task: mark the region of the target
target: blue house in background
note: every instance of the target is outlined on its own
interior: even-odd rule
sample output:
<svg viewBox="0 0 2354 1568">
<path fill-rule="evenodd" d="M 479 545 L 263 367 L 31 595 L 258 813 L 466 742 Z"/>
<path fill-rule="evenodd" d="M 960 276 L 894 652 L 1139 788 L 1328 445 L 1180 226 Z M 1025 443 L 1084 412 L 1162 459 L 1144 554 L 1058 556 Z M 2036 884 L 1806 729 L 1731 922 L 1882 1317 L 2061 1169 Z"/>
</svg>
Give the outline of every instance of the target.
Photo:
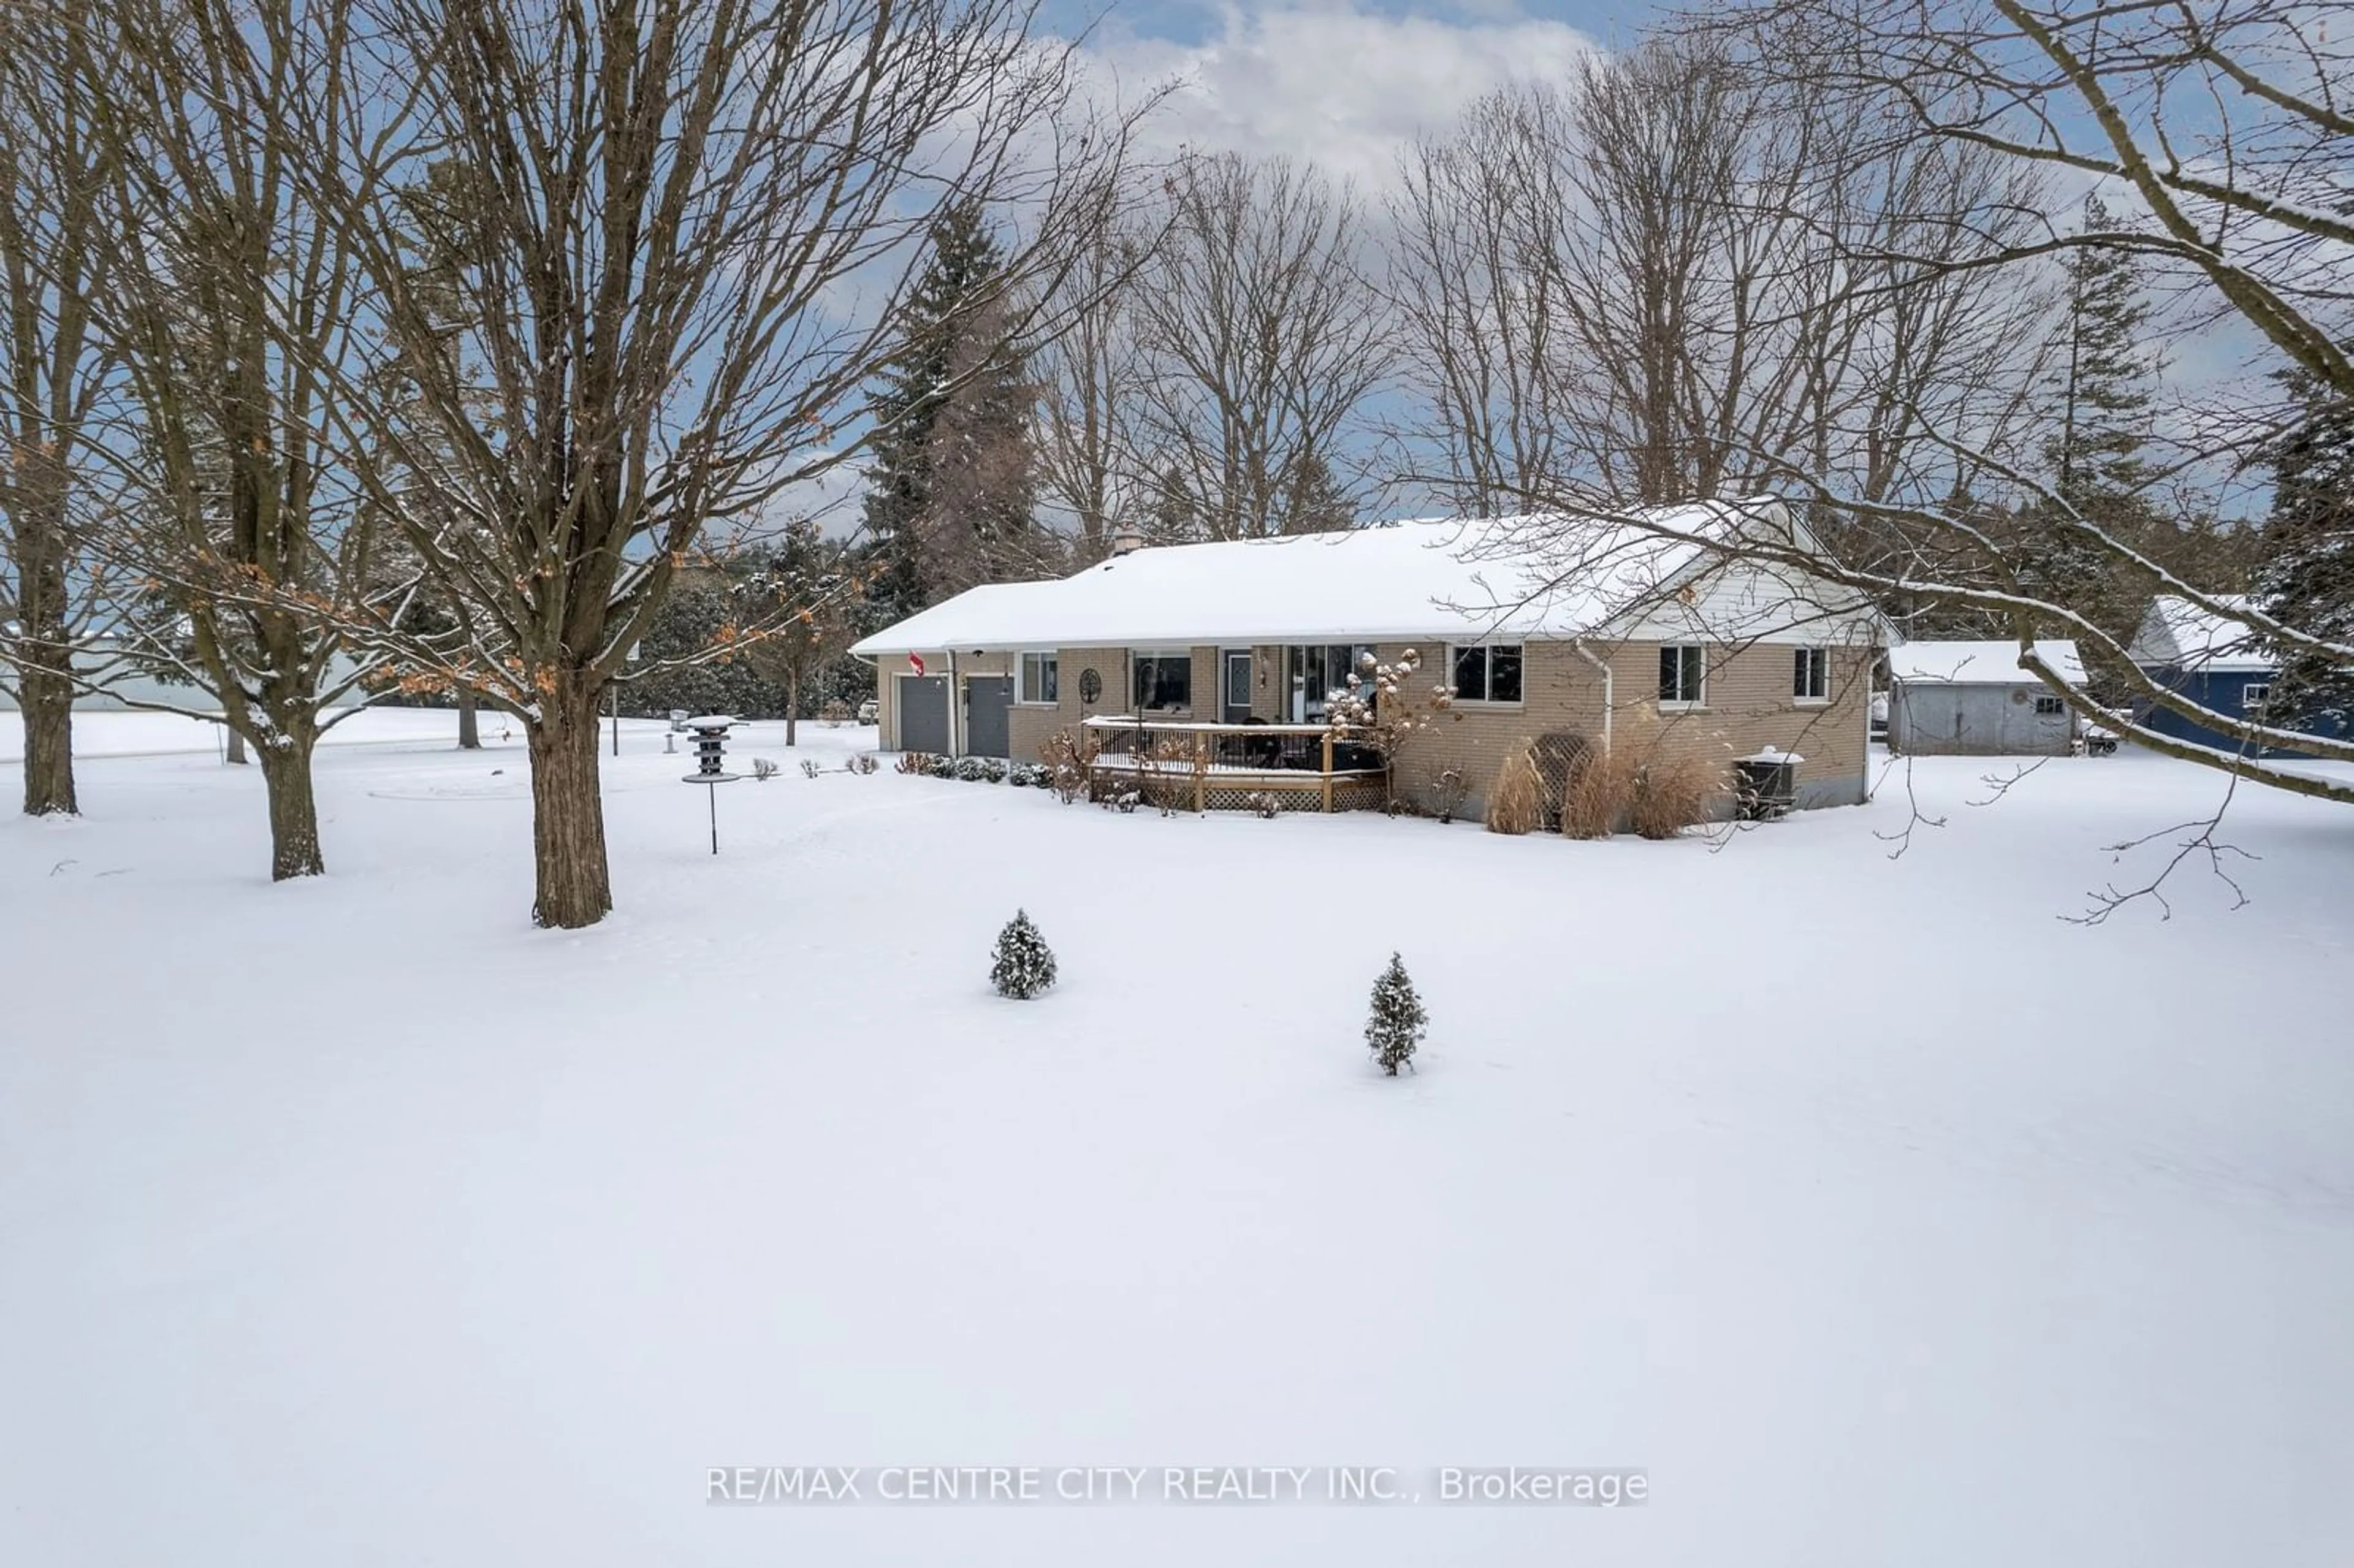
<svg viewBox="0 0 2354 1568">
<path fill-rule="evenodd" d="M 2244 622 L 2212 613 L 2177 596 L 2159 596 L 2153 601 L 2127 653 L 2147 676 L 2204 707 L 2229 717 L 2259 720 L 2278 666 L 2256 632 Z M 2229 751 L 2241 750 L 2243 743 L 2194 723 L 2170 710 L 2153 706 L 2140 720 L 2151 729 L 2178 739 Z M 2297 726 L 2310 733 L 2334 735 L 2339 732 L 2333 722 Z M 2216 602 L 2233 608 L 2244 607 L 2245 599 L 2219 599 Z M 2264 755 L 2293 758 L 2297 753 L 2274 748 Z"/>
</svg>

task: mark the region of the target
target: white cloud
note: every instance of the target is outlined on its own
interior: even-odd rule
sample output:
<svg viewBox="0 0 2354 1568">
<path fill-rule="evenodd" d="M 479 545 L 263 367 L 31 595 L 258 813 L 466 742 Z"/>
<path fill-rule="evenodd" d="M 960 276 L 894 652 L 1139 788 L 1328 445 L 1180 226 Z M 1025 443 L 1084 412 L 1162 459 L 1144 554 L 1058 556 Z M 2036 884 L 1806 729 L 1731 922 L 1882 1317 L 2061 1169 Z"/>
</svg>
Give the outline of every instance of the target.
<svg viewBox="0 0 2354 1568">
<path fill-rule="evenodd" d="M 1509 15 L 1449 21 L 1383 16 L 1345 4 L 1220 11 L 1215 33 L 1199 44 L 1180 44 L 1113 27 L 1090 44 L 1087 52 L 1131 90 L 1152 81 L 1176 80 L 1180 87 L 1147 129 L 1157 145 L 1259 155 L 1279 154 L 1314 162 L 1372 192 L 1392 183 L 1399 154 L 1422 133 L 1444 131 L 1470 101 L 1513 79 L 1557 79 L 1596 43 L 1563 23 Z"/>
</svg>

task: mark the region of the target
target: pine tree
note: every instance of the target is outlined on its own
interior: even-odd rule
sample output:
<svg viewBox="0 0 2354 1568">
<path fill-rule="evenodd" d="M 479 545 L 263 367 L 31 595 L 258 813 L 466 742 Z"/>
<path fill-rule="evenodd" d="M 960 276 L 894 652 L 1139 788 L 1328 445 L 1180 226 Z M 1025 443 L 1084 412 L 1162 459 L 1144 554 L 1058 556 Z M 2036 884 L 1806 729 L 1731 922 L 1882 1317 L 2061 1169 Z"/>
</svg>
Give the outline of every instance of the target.
<svg viewBox="0 0 2354 1568">
<path fill-rule="evenodd" d="M 1400 1065 L 1410 1065 L 1418 1044 L 1426 1033 L 1427 1015 L 1396 952 L 1373 989 L 1371 1012 L 1365 1029 L 1365 1038 L 1376 1062 L 1387 1075 L 1396 1075 Z"/>
<path fill-rule="evenodd" d="M 2063 499 L 2081 506 L 2088 500 L 2136 494 L 2152 476 L 2138 454 L 2152 438 L 2152 387 L 2159 366 L 2140 345 L 2149 316 L 2139 260 L 2130 250 L 2084 246 L 2070 251 L 2066 337 L 2058 384 L 2060 429 L 2046 445 L 2056 489 Z M 2086 199 L 2082 232 L 2110 230 L 2114 220 L 2097 196 Z"/>
<path fill-rule="evenodd" d="M 746 562 L 735 591 L 748 621 L 774 624 L 774 630 L 751 642 L 744 656 L 751 669 L 780 689 L 788 747 L 797 745 L 797 722 L 818 698 L 811 689 L 821 671 L 855 641 L 850 595 L 854 578 L 850 551 L 839 542 L 828 539 L 813 521 L 800 518 L 787 524 L 774 547 Z"/>
<path fill-rule="evenodd" d="M 2256 593 L 2269 614 L 2291 627 L 2342 643 L 2354 644 L 2354 402 L 2332 397 L 2308 385 L 2300 387 L 2307 399 L 2307 411 L 2274 452 L 2275 493 L 2263 537 L 2264 561 L 2256 576 Z M 2354 726 L 2354 673 L 2334 661 L 2307 653 L 2285 657 L 2266 707 L 2271 721 L 2344 733 Z"/>
<path fill-rule="evenodd" d="M 1199 505 L 1183 471 L 1172 463 L 1154 480 L 1140 524 L 1147 541 L 1156 545 L 1195 543 L 1204 536 Z"/>
<path fill-rule="evenodd" d="M 998 995 L 1017 1000 L 1030 1000 L 1056 982 L 1055 959 L 1024 910 L 1018 912 L 1002 930 L 996 943 L 991 979 Z"/>
<path fill-rule="evenodd" d="M 1357 505 L 1341 485 L 1325 460 L 1311 449 L 1302 453 L 1292 464 L 1284 501 L 1281 528 L 1286 535 L 1341 531 L 1356 525 Z"/>
<path fill-rule="evenodd" d="M 2083 614 L 2116 636 L 2128 635 L 2142 609 L 2136 586 L 2122 580 L 2115 556 L 2082 532 L 2069 514 L 2136 544 L 2145 543 L 2158 524 L 2142 494 L 2153 474 L 2139 454 L 2153 437 L 2152 390 L 2158 365 L 2140 345 L 2149 317 L 2139 261 L 2131 250 L 2088 245 L 2070 250 L 2064 340 L 2053 387 L 2057 428 L 2044 448 L 2058 507 L 2035 509 L 2025 520 L 2031 529 L 2020 550 L 2020 585 L 2031 594 Z M 2097 196 L 2086 199 L 2081 233 L 2113 229 L 2113 218 Z"/>
<path fill-rule="evenodd" d="M 879 427 L 864 523 L 885 553 L 885 567 L 871 579 L 870 595 L 893 620 L 977 583 L 1030 576 L 1040 535 L 1034 517 L 1035 487 L 1032 422 L 1036 395 L 1023 356 L 1008 340 L 1009 304 L 1001 295 L 1003 257 L 977 205 L 962 202 L 947 209 L 932 228 L 928 265 L 908 302 L 901 346 L 885 363 L 869 408 Z"/>
</svg>

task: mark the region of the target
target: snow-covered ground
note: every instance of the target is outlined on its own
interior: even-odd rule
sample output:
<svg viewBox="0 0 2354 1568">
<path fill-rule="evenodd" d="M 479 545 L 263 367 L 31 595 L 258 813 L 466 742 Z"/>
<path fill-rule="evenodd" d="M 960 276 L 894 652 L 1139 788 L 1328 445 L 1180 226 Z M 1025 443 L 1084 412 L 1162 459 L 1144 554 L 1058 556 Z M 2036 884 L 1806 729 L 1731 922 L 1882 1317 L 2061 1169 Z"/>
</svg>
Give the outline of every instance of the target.
<svg viewBox="0 0 2354 1568">
<path fill-rule="evenodd" d="M 1986 807 L 1988 763 L 1937 758 L 1912 775 L 1929 827 L 1891 861 L 1909 791 L 1709 842 L 1580 844 L 1373 818 L 1124 817 L 1001 786 L 794 770 L 774 724 L 734 748 L 788 767 L 720 793 L 721 855 L 653 726 L 629 725 L 608 785 L 620 913 L 584 934 L 533 931 L 522 746 L 447 750 L 448 715 L 366 715 L 319 758 L 328 877 L 270 886 L 259 779 L 198 750 L 84 764 L 84 821 L 0 826 L 0 1563 L 55 1565 L 1074 1563 L 2220 1564 L 2341 1563 L 2354 1526 L 2354 817 L 2323 805 L 2245 790 L 2227 824 L 2247 907 L 2198 869 L 2101 927 L 2065 924 L 2094 886 L 2146 878 L 2170 840 L 2115 864 L 2103 846 L 2211 809 L 2219 779 L 2144 756 L 2048 764 Z M 1421 1506 L 710 1507 L 711 1467 L 801 1465 L 889 1466 L 1394 1466 Z M 1639 1510 L 1437 1507 L 1437 1466 L 1640 1467 L 1652 1496 Z M 1417 1076 L 1380 1080 L 1358 1041 L 1368 989 L 1395 947 L 1434 1018 Z M 1020 905 L 1056 948 L 1063 983 L 1030 1004 L 986 994 L 989 942 Z M 838 761 L 873 731 L 810 727 L 799 753 Z M 93 752 L 156 750 L 108 731 L 140 715 L 85 716 Z"/>
</svg>

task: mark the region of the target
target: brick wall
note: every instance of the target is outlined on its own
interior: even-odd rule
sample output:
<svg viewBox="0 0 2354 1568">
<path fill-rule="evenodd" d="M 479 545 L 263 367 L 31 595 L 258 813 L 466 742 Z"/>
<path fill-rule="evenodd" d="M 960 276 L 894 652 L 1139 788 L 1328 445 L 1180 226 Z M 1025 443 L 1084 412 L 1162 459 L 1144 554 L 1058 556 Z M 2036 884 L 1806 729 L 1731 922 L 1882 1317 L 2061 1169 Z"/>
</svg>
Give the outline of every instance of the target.
<svg viewBox="0 0 2354 1568">
<path fill-rule="evenodd" d="M 1802 706 L 1793 698 L 1794 648 L 1782 643 L 1709 648 L 1706 702 L 1694 711 L 1662 711 L 1658 701 L 1659 643 L 1588 644 L 1612 671 L 1610 731 L 1614 750 L 1638 758 L 1692 755 L 1725 764 L 1770 746 L 1802 756 L 1798 788 L 1819 802 L 1859 797 L 1866 766 L 1865 714 L 1872 649 L 1834 647 L 1828 702 Z M 1569 733 L 1597 744 L 1605 730 L 1602 674 L 1567 641 L 1539 641 L 1523 647 L 1523 700 L 1511 705 L 1457 703 L 1402 745 L 1397 760 L 1397 787 L 1411 798 L 1427 800 L 1446 769 L 1461 774 L 1469 814 L 1475 814 L 1501 765 L 1516 747 L 1548 733 Z M 1048 735 L 1089 715 L 1119 714 L 1129 708 L 1129 650 L 1123 648 L 1062 649 L 1058 654 L 1058 700 L 1054 705 L 1017 705 L 1011 714 L 1011 753 L 1015 761 L 1034 760 Z M 1252 713 L 1273 723 L 1285 719 L 1288 694 L 1279 646 L 1254 647 Z M 1195 715 L 1214 720 L 1219 710 L 1221 648 L 1198 644 L 1191 649 Z M 895 674 L 908 668 L 904 655 L 878 660 L 881 734 L 885 746 L 896 740 Z M 1445 644 L 1415 644 L 1424 660 L 1412 686 L 1423 691 L 1451 677 L 1450 656 Z M 1013 673 L 1016 654 L 964 655 L 957 659 L 957 673 Z M 1080 702 L 1082 673 L 1092 667 L 1102 677 L 1102 696 L 1091 706 Z M 1406 645 L 1377 644 L 1377 657 L 1394 663 Z M 927 656 L 929 673 L 945 673 L 945 657 Z"/>
</svg>

